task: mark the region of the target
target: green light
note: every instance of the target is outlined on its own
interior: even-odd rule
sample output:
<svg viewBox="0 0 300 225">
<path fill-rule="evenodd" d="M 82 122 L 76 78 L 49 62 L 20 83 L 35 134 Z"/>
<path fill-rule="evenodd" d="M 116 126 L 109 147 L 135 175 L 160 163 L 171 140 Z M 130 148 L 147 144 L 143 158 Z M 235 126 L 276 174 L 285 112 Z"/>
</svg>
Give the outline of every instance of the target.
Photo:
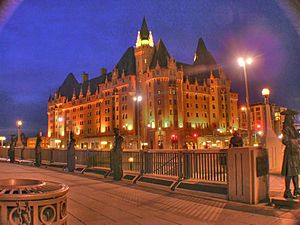
<svg viewBox="0 0 300 225">
<path fill-rule="evenodd" d="M 142 40 L 141 43 L 143 45 L 149 45 L 149 40 Z"/>
</svg>

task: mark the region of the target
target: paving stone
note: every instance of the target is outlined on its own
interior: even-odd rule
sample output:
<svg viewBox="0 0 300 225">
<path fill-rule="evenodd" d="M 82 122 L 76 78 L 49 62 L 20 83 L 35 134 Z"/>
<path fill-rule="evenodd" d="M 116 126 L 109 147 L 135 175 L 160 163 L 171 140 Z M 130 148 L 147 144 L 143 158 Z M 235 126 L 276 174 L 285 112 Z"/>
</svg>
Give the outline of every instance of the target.
<svg viewBox="0 0 300 225">
<path fill-rule="evenodd" d="M 274 208 L 261 204 L 253 206 L 210 197 L 200 195 L 202 193 L 189 195 L 188 192 L 181 193 L 177 192 L 173 192 L 165 188 L 156 188 L 152 185 L 146 186 L 141 186 L 124 182 L 115 182 L 110 179 L 106 179 L 99 177 L 90 177 L 83 175 L 66 173 L 58 169 L 55 170 L 31 167 L 18 164 L 0 163 L 0 179 L 11 178 L 18 178 L 39 179 L 66 183 L 70 188 L 68 195 L 68 207 L 69 219 L 68 224 L 73 225 L 119 225 L 132 225 L 136 224 L 151 225 L 178 225 L 182 224 L 187 225 L 201 225 L 208 224 L 221 225 L 268 224 L 280 225 L 278 224 L 298 225 L 300 220 L 300 210 L 287 210 Z M 282 194 L 283 179 L 279 176 L 271 176 L 271 194 L 278 195 Z"/>
</svg>

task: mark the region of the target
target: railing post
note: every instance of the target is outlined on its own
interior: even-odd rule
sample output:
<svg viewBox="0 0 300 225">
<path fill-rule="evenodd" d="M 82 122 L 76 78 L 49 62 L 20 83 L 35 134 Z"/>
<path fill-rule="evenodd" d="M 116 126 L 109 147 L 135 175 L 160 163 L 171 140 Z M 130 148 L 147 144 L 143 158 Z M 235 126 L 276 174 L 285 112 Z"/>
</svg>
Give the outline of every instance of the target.
<svg viewBox="0 0 300 225">
<path fill-rule="evenodd" d="M 142 150 L 140 152 L 140 158 L 141 162 L 139 163 L 141 163 L 140 168 L 140 175 L 143 176 L 141 175 L 145 174 L 145 157 L 146 151 Z"/>
<path fill-rule="evenodd" d="M 145 152 L 144 150 L 144 174 L 148 174 L 152 172 L 152 154 L 146 150 Z"/>
<path fill-rule="evenodd" d="M 183 153 L 180 149 L 180 151 L 178 151 L 178 178 L 180 181 L 183 177 Z"/>
<path fill-rule="evenodd" d="M 50 163 L 54 163 L 54 158 L 53 160 L 54 156 L 53 158 L 54 153 L 53 155 L 53 149 L 50 149 L 50 161 L 49 159 Z"/>
<path fill-rule="evenodd" d="M 110 171 L 114 170 L 113 169 L 113 164 L 112 166 L 113 162 L 112 156 L 113 158 L 112 154 L 112 150 L 110 150 L 109 155 L 109 166 L 110 164 L 109 168 L 110 166 Z M 123 152 L 122 153 L 123 155 Z"/>
<path fill-rule="evenodd" d="M 191 170 L 192 162 L 191 164 L 192 160 L 191 161 L 192 157 L 192 154 L 190 152 L 186 151 L 184 151 L 183 154 L 183 177 L 184 179 L 188 179 L 191 178 L 191 174 L 192 168 Z"/>
<path fill-rule="evenodd" d="M 24 152 L 25 148 L 24 145 L 21 149 L 21 156 L 20 154 L 21 160 L 24 160 Z"/>
</svg>

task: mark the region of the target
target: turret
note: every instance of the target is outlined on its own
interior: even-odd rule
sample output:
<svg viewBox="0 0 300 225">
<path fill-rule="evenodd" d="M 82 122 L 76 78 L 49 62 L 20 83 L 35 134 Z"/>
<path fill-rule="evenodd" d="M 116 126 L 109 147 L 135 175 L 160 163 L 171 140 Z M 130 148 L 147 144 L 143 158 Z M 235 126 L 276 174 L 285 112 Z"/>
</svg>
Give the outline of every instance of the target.
<svg viewBox="0 0 300 225">
<path fill-rule="evenodd" d="M 139 30 L 138 33 L 137 37 L 136 46 L 137 48 L 143 46 L 149 46 L 154 47 L 154 43 L 153 39 L 152 32 L 148 30 L 148 28 L 145 17 L 144 16 L 141 28 L 140 32 Z"/>
<path fill-rule="evenodd" d="M 82 83 L 87 82 L 89 78 L 88 74 L 84 72 L 83 71 L 82 78 Z"/>
<path fill-rule="evenodd" d="M 199 38 L 198 42 L 197 49 L 194 56 L 194 65 L 205 65 L 207 66 L 216 65 L 216 62 L 212 55 L 207 49 L 205 44 L 202 38 Z"/>
<path fill-rule="evenodd" d="M 148 28 L 145 17 L 144 16 L 141 28 L 138 32 L 136 43 L 135 53 L 136 61 L 136 70 L 137 74 L 142 74 L 146 72 L 151 62 L 152 57 L 154 52 L 154 44 L 153 37 L 151 31 L 148 30 Z"/>
</svg>

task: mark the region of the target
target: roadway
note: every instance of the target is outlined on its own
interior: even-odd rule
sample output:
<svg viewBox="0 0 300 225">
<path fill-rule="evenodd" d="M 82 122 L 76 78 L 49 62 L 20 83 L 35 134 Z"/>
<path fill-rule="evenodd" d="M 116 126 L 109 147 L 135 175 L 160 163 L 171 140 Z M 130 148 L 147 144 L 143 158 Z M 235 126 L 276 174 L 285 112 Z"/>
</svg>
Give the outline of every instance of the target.
<svg viewBox="0 0 300 225">
<path fill-rule="evenodd" d="M 117 182 L 107 178 L 78 174 L 72 174 L 64 172 L 60 169 L 53 169 L 37 168 L 18 164 L 0 163 L 0 179 L 11 178 L 26 178 L 60 182 L 66 183 L 70 188 L 68 195 L 68 225 L 100 225 L 104 224 L 109 225 L 119 224 L 123 225 L 146 224 L 152 225 L 199 224 L 221 224 L 227 225 L 252 224 L 265 225 L 269 224 L 300 225 L 300 210 L 275 209 L 271 207 L 261 204 L 254 206 L 232 202 L 207 196 L 200 193 L 190 192 L 173 192 L 167 189 L 152 185 L 136 185 L 125 181 Z"/>
</svg>

